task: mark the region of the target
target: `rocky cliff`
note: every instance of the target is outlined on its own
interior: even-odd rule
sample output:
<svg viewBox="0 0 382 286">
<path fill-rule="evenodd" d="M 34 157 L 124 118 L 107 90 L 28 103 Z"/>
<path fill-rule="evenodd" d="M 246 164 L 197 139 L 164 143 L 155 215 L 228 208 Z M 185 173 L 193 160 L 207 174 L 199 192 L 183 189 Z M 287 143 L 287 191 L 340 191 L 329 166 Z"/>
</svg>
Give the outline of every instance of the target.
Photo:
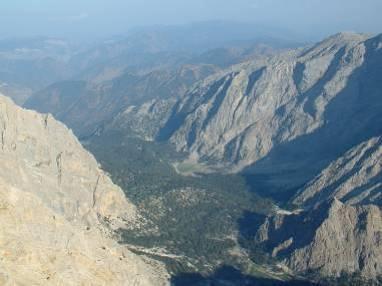
<svg viewBox="0 0 382 286">
<path fill-rule="evenodd" d="M 289 215 L 281 214 L 267 219 L 257 232 L 256 240 L 264 245 L 271 254 L 279 259 L 288 267 L 297 273 L 305 275 L 314 274 L 323 277 L 339 277 L 345 273 L 349 274 L 358 273 L 366 279 L 374 279 L 382 275 L 381 261 L 382 257 L 382 215 L 380 207 L 370 205 L 357 207 L 346 205 L 335 198 L 324 202 L 311 210 Z"/>
<path fill-rule="evenodd" d="M 297 204 L 304 204 L 305 206 L 314 205 L 327 199 L 336 197 L 342 201 L 352 205 L 359 204 L 368 204 L 372 203 L 382 206 L 382 137 L 379 136 L 363 142 L 350 150 L 333 162 L 327 167 L 315 178 L 300 190 L 294 201 Z"/>
<path fill-rule="evenodd" d="M 49 115 L 42 115 L 32 111 L 23 110 L 15 105 L 7 98 L 0 96 L 0 251 L 0 285 L 19 285 L 23 284 L 46 285 L 166 285 L 166 272 L 160 264 L 137 256 L 116 242 L 114 235 L 114 229 L 133 227 L 137 222 L 137 209 L 125 197 L 121 189 L 113 184 L 106 174 L 100 170 L 96 161 L 81 145 L 69 130 L 62 124 L 56 121 Z"/>
<path fill-rule="evenodd" d="M 191 159 L 197 163 L 205 163 L 216 168 L 233 171 L 239 171 L 254 165 L 258 171 L 292 172 L 298 170 L 314 173 L 345 151 L 367 139 L 382 133 L 381 112 L 382 108 L 381 91 L 382 36 L 372 37 L 360 34 L 342 33 L 331 37 L 309 48 L 294 50 L 231 67 L 224 72 L 209 78 L 190 91 L 176 103 L 167 122 L 158 134 L 158 140 L 170 140 L 180 150 L 188 152 Z"/>
</svg>

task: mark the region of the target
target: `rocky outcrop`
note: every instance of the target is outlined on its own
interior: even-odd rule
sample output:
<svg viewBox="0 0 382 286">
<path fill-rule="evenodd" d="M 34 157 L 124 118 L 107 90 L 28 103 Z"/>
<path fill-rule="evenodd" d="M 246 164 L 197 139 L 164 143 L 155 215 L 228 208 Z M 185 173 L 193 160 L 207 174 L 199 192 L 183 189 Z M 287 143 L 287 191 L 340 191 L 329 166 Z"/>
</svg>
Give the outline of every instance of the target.
<svg viewBox="0 0 382 286">
<path fill-rule="evenodd" d="M 382 258 L 382 213 L 380 207 L 370 205 L 353 207 L 342 203 L 335 198 L 323 203 L 311 210 L 289 215 L 279 215 L 267 218 L 264 224 L 260 226 L 255 239 L 262 245 L 275 257 L 298 274 L 314 274 L 320 277 L 339 277 L 345 273 L 349 274 L 358 273 L 366 279 L 374 279 L 382 275 L 382 267 L 380 262 Z"/>
<path fill-rule="evenodd" d="M 68 129 L 49 115 L 43 115 L 17 107 L 7 98 L 0 96 L 0 219 L 0 285 L 26 284 L 44 285 L 166 285 L 166 273 L 162 266 L 147 259 L 139 257 L 117 243 L 113 236 L 116 229 L 133 227 L 137 222 L 137 209 L 125 197 L 121 189 L 113 184 L 107 175 L 101 171 L 95 159 L 86 151 Z"/>
<path fill-rule="evenodd" d="M 378 136 L 366 141 L 358 145 L 333 162 L 326 168 L 314 179 L 301 189 L 294 200 L 294 204 L 304 204 L 305 206 L 314 205 L 327 199 L 336 197 L 342 201 L 352 205 L 359 204 L 368 204 L 372 203 L 382 206 L 382 137 Z"/>
</svg>

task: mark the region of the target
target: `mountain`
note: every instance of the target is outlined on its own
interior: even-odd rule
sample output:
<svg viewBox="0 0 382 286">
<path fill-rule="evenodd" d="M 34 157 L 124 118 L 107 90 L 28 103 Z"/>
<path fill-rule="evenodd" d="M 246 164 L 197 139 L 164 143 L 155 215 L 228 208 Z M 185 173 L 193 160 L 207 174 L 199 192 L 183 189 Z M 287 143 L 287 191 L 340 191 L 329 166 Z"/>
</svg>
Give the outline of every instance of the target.
<svg viewBox="0 0 382 286">
<path fill-rule="evenodd" d="M 350 150 L 333 162 L 316 177 L 302 188 L 294 200 L 294 203 L 298 205 L 314 205 L 320 203 L 325 200 L 336 197 L 342 201 L 352 205 L 359 204 L 374 204 L 382 206 L 382 138 L 379 136 L 363 142 Z"/>
<path fill-rule="evenodd" d="M 26 99 L 34 92 L 56 81 L 61 80 L 68 76 L 70 72 L 66 62 L 70 56 L 73 48 L 71 44 L 61 39 L 47 38 L 39 38 L 5 39 L 0 40 L 0 91 L 10 96 L 19 104 L 23 104 Z"/>
<path fill-rule="evenodd" d="M 283 38 L 279 32 L 264 31 L 261 27 L 251 24 L 216 22 L 206 22 L 187 25 L 147 27 L 133 30 L 126 34 L 92 44 L 88 47 L 79 49 L 72 48 L 64 63 L 67 73 L 66 77 L 60 77 L 54 83 L 47 77 L 46 84 L 38 89 L 30 88 L 29 93 L 33 92 L 31 97 L 18 102 L 27 107 L 42 112 L 49 112 L 73 129 L 78 136 L 86 137 L 92 134 L 98 126 L 106 123 L 119 113 L 132 106 L 139 108 L 141 104 L 154 100 L 171 98 L 176 99 L 185 92 L 196 82 L 235 63 L 275 53 L 280 50 L 297 46 L 294 42 Z M 43 77 L 45 73 L 35 72 Z"/>
<path fill-rule="evenodd" d="M 110 80 L 127 70 L 134 73 L 149 72 L 159 68 L 165 69 L 172 68 L 177 68 L 185 64 L 212 64 L 225 67 L 244 57 L 248 57 L 254 54 L 268 53 L 274 50 L 296 47 L 296 42 L 287 38 L 288 32 L 269 28 L 269 29 L 249 23 L 240 23 L 221 21 L 210 21 L 183 25 L 169 26 L 154 26 L 131 29 L 128 33 L 97 42 L 84 49 L 82 49 L 71 57 L 67 64 L 71 70 L 77 71 L 73 78 L 88 81 L 99 81 L 106 78 Z"/>
<path fill-rule="evenodd" d="M 259 58 L 272 55 L 280 51 L 282 46 L 268 44 L 254 42 L 256 43 L 251 43 L 234 46 L 222 47 L 217 48 L 209 50 L 205 52 L 195 56 L 188 61 L 191 63 L 206 63 L 213 64 L 222 68 L 226 68 L 232 65 L 251 60 L 252 59 Z"/>
<path fill-rule="evenodd" d="M 125 198 L 124 194 L 99 167 L 94 157 L 84 150 L 71 131 L 48 115 L 44 115 L 19 108 L 10 99 L 0 96 L 0 158 L 2 165 L 0 172 L 0 210 L 1 236 L 0 249 L 2 256 L 0 266 L 0 284 L 51 284 L 78 285 L 92 283 L 98 285 L 167 285 L 166 272 L 160 264 L 145 258 L 140 257 L 117 243 L 116 230 L 132 228 L 139 223 L 137 208 Z"/>
<path fill-rule="evenodd" d="M 81 81 L 67 81 L 56 83 L 37 93 L 28 100 L 23 106 L 43 112 L 50 112 L 58 119 L 62 121 L 73 129 L 76 134 L 81 137 L 92 135 L 102 124 L 111 120 L 115 116 L 128 107 L 138 105 L 150 100 L 160 98 L 165 99 L 173 97 L 178 97 L 179 94 L 183 94 L 193 83 L 215 72 L 218 68 L 211 65 L 199 64 L 201 65 L 185 65 L 175 69 L 163 69 L 157 70 L 141 75 L 129 72 L 124 73 L 110 81 L 97 84 L 91 82 Z"/>
<path fill-rule="evenodd" d="M 187 163 L 194 165 L 195 173 L 207 168 L 228 172 L 244 172 L 262 175 L 281 175 L 271 188 L 293 188 L 306 182 L 307 178 L 312 178 L 333 160 L 354 146 L 372 137 L 382 134 L 381 109 L 382 111 L 381 86 L 382 36 L 371 37 L 365 35 L 349 33 L 342 33 L 331 37 L 309 48 L 293 50 L 234 66 L 205 80 L 182 97 L 169 112 L 170 116 L 163 128 L 157 133 L 157 141 L 171 141 L 179 151 L 187 152 L 189 156 Z"/>
<path fill-rule="evenodd" d="M 235 47 L 249 47 L 255 44 L 264 44 L 276 48 L 284 48 L 295 47 L 296 43 L 287 31 L 263 27 L 259 25 L 248 23 L 241 23 L 225 21 L 208 21 L 182 25 L 171 25 L 167 26 L 161 25 L 137 28 L 130 30 L 127 34 L 113 37 L 97 43 L 85 50 L 79 53 L 70 60 L 73 66 L 85 71 L 89 67 L 96 67 L 100 68 L 104 65 L 139 67 L 147 67 L 151 66 L 153 62 L 160 63 L 158 62 L 166 63 L 169 59 L 174 60 L 180 60 L 185 57 L 194 56 L 205 53 L 210 50 Z"/>
<path fill-rule="evenodd" d="M 295 45 L 294 36 L 289 32 L 283 29 L 267 27 L 258 24 L 232 21 L 204 21 L 180 25 L 164 25 L 136 28 L 130 31 L 127 36 L 133 39 L 131 46 L 135 47 L 139 51 L 143 45 L 147 50 L 166 51 L 173 51 L 200 52 L 207 51 L 212 49 L 254 42 L 276 45 Z"/>
<path fill-rule="evenodd" d="M 71 127 L 133 201 L 142 208 L 145 215 L 155 226 L 155 237 L 151 232 L 137 233 L 134 229 L 122 231 L 123 243 L 137 244 L 165 262 L 175 281 L 182 272 L 199 274 L 215 282 L 215 274 L 227 264 L 239 282 L 266 277 L 272 283 L 290 281 L 300 277 L 328 285 L 367 283 L 378 283 L 381 275 L 379 264 L 381 249 L 381 185 L 382 85 L 382 35 L 375 36 L 352 33 L 340 33 L 311 46 L 276 52 L 266 50 L 258 54 L 244 48 L 223 47 L 201 53 L 188 63 L 139 71 L 126 70 L 108 80 L 99 82 L 90 80 L 79 81 L 76 93 L 72 91 L 70 82 L 66 92 L 63 83 L 34 95 L 26 104 L 33 108 L 51 112 Z"/>
<path fill-rule="evenodd" d="M 295 214 L 282 214 L 269 218 L 260 226 L 255 239 L 266 247 L 273 257 L 277 257 L 286 266 L 296 273 L 313 277 L 339 277 L 356 273 L 367 280 L 382 276 L 382 268 L 380 262 L 382 258 L 382 217 L 381 208 L 374 206 L 349 206 L 334 198 L 323 203 L 310 210 Z"/>
<path fill-rule="evenodd" d="M 176 101 L 150 101 L 139 109 L 128 109 L 119 115 L 111 125 L 106 128 L 137 132 L 144 139 L 171 143 L 187 157 L 175 165 L 178 172 L 188 175 L 200 176 L 204 173 L 243 173 L 252 189 L 268 197 L 273 197 L 282 204 L 291 203 L 302 210 L 268 215 L 259 228 L 255 222 L 253 228 L 257 234 L 253 241 L 256 251 L 260 248 L 281 264 L 285 271 L 320 281 L 334 280 L 334 285 L 344 280 L 352 283 L 360 278 L 363 284 L 370 279 L 374 284 L 381 276 L 381 269 L 378 262 L 381 258 L 381 169 L 382 99 L 381 95 L 382 35 L 376 36 L 348 33 L 340 33 L 313 46 L 289 51 L 256 59 L 230 67 L 214 74 L 196 84 Z M 244 219 L 246 229 L 252 224 Z M 259 254 L 255 251 L 254 260 L 259 259 Z"/>
</svg>

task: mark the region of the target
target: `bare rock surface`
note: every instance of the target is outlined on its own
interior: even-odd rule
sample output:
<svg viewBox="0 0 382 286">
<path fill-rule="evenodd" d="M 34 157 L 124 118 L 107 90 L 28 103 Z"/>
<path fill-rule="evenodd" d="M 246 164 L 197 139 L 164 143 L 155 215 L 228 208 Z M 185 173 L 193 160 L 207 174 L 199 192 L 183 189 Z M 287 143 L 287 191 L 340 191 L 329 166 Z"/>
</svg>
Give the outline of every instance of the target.
<svg viewBox="0 0 382 286">
<path fill-rule="evenodd" d="M 340 277 L 344 272 L 349 274 L 358 273 L 366 279 L 374 279 L 382 275 L 382 266 L 380 262 L 382 258 L 382 215 L 380 207 L 374 205 L 362 206 L 352 206 L 344 204 L 335 198 L 323 203 L 308 211 L 287 215 L 282 214 L 267 218 L 263 225 L 261 225 L 257 233 L 256 240 L 264 244 L 267 249 L 285 265 L 299 274 L 317 274 L 321 277 Z"/>
<path fill-rule="evenodd" d="M 206 163 L 212 167 L 235 172 L 254 167 L 260 171 L 283 172 L 290 169 L 313 168 L 315 172 L 341 153 L 369 138 L 381 134 L 381 123 L 382 98 L 380 92 L 381 88 L 382 44 L 381 36 L 371 37 L 366 35 L 350 33 L 342 33 L 333 36 L 309 48 L 292 50 L 287 52 L 237 65 L 210 77 L 191 90 L 175 104 L 167 121 L 156 137 L 160 140 L 169 140 L 180 150 L 190 153 L 189 160 L 202 164 Z"/>
<path fill-rule="evenodd" d="M 358 145 L 350 150 L 333 162 L 326 168 L 314 179 L 301 189 L 294 200 L 295 204 L 314 205 L 327 199 L 336 197 L 342 201 L 352 205 L 359 204 L 368 204 L 372 203 L 382 206 L 382 137 L 378 136 L 366 141 Z"/>
<path fill-rule="evenodd" d="M 0 285 L 167 285 L 166 272 L 161 264 L 135 255 L 123 246 L 118 244 L 113 234 L 116 229 L 133 227 L 137 222 L 137 208 L 126 199 L 121 189 L 112 183 L 108 176 L 101 171 L 96 161 L 81 145 L 73 135 L 71 131 L 48 115 L 44 115 L 21 109 L 8 99 L 0 95 L 0 254 Z"/>
</svg>

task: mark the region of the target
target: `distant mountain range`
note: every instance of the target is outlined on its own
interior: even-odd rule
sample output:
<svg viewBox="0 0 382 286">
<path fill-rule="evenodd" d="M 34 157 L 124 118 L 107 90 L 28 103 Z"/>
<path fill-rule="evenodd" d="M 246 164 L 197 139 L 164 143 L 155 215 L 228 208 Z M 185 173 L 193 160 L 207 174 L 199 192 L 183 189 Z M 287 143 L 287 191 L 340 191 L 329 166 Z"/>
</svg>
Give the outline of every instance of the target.
<svg viewBox="0 0 382 286">
<path fill-rule="evenodd" d="M 195 61 L 200 63 L 206 60 L 223 65 L 231 64 L 242 54 L 251 55 L 249 49 L 255 45 L 267 45 L 263 47 L 264 53 L 269 47 L 276 48 L 282 48 L 296 46 L 296 42 L 286 39 L 285 32 L 265 30 L 253 24 L 247 24 L 220 22 L 205 22 L 181 26 L 160 26 L 135 29 L 125 34 L 89 44 L 80 44 L 60 39 L 41 37 L 30 38 L 0 39 L 0 90 L 12 97 L 18 104 L 23 104 L 30 95 L 58 81 L 67 80 L 87 80 L 100 81 L 118 76 L 127 69 L 136 72 L 149 71 L 159 66 L 166 67 L 177 65 L 187 62 L 196 57 Z M 224 49 L 214 52 L 208 52 L 215 49 Z"/>
<path fill-rule="evenodd" d="M 34 95 L 25 102 L 23 106 L 45 112 L 53 112 L 57 118 L 71 126 L 80 137 L 90 135 L 99 124 L 109 120 L 128 106 L 141 104 L 152 99 L 160 99 L 175 98 L 185 93 L 194 83 L 235 63 L 273 54 L 277 51 L 296 45 L 295 43 L 270 37 L 266 37 L 264 33 L 245 25 L 232 26 L 222 23 L 209 23 L 178 27 L 162 27 L 140 30 L 132 32 L 125 37 L 117 38 L 100 43 L 73 55 L 66 61 L 67 68 L 71 73 L 67 80 L 55 82 L 44 89 L 36 91 Z"/>
<path fill-rule="evenodd" d="M 59 39 L 41 38 L 31 38 L 29 39 L 14 39 L 0 40 L 0 90 L 13 98 L 17 102 L 21 104 L 35 91 L 40 89 L 47 85 L 59 80 L 63 79 L 70 74 L 65 62 L 70 56 L 72 46 L 65 41 Z"/>
</svg>

